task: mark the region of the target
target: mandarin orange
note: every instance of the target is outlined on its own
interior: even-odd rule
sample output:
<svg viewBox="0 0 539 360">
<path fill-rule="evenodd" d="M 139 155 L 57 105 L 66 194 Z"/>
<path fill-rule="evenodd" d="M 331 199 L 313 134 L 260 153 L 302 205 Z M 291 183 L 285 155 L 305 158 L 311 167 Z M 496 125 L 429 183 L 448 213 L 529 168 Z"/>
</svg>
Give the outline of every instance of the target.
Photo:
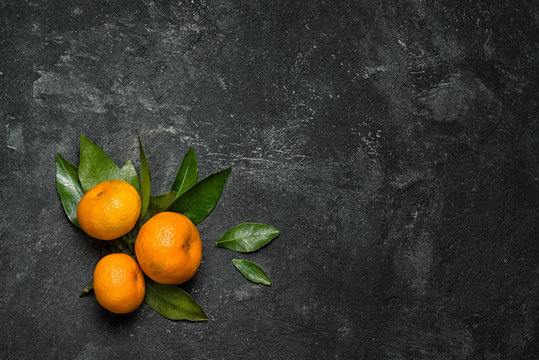
<svg viewBox="0 0 539 360">
<path fill-rule="evenodd" d="M 162 212 L 149 219 L 140 230 L 135 243 L 135 250 L 138 262 L 144 273 L 156 282 L 167 284 L 182 284 L 193 277 L 200 265 L 202 257 L 202 244 L 198 230 L 188 217 L 174 212 Z"/>
<path fill-rule="evenodd" d="M 141 199 L 136 189 L 130 184 L 122 180 L 109 180 L 101 183 L 95 186 L 86 193 L 80 201 L 77 210 L 77 217 L 80 225 L 84 232 L 95 238 L 103 240 L 111 240 L 122 236 L 132 230 L 136 223 L 139 217 L 141 208 Z"/>
<path fill-rule="evenodd" d="M 96 298 L 100 305 L 113 313 L 122 314 L 131 312 L 138 308 L 144 299 L 145 291 L 145 281 L 144 276 L 139 266 L 133 258 L 123 253 L 116 253 L 105 256 L 101 259 L 95 267 L 93 285 Z"/>
</svg>

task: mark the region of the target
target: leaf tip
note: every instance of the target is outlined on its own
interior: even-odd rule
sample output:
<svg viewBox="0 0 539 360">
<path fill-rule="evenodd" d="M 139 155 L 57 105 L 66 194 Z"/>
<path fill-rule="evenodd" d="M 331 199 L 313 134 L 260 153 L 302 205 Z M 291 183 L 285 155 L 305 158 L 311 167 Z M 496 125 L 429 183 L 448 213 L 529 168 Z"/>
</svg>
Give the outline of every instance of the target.
<svg viewBox="0 0 539 360">
<path fill-rule="evenodd" d="M 220 173 L 224 174 L 224 176 L 227 180 L 232 170 L 232 167 L 229 167 L 227 168 L 223 170 L 222 169 Z"/>
</svg>

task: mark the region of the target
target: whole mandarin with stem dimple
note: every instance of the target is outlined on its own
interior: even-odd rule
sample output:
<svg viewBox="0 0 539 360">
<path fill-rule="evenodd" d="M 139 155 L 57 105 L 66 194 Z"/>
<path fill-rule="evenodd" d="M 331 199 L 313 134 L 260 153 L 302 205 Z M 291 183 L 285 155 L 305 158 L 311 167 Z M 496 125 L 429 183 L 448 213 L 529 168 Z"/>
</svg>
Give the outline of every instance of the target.
<svg viewBox="0 0 539 360">
<path fill-rule="evenodd" d="M 151 218 L 143 225 L 138 234 L 135 244 L 136 257 L 144 273 L 156 282 L 167 284 L 181 284 L 192 278 L 200 266 L 202 255 L 202 244 L 198 230 L 189 218 L 181 214 L 173 212 L 161 212 Z"/>
<path fill-rule="evenodd" d="M 101 183 L 95 186 L 86 193 L 79 202 L 77 210 L 77 216 L 79 224 L 85 233 L 95 238 L 103 240 L 111 240 L 123 236 L 133 229 L 139 217 L 141 209 L 141 199 L 136 189 L 130 184 L 122 180 L 109 180 Z"/>
<path fill-rule="evenodd" d="M 93 286 L 96 298 L 99 304 L 111 312 L 119 314 L 123 314 L 131 312 L 138 308 L 144 299 L 145 291 L 145 283 L 144 276 L 140 268 L 134 259 L 128 255 L 123 253 L 117 253 L 104 256 L 95 267 L 94 274 Z"/>
</svg>

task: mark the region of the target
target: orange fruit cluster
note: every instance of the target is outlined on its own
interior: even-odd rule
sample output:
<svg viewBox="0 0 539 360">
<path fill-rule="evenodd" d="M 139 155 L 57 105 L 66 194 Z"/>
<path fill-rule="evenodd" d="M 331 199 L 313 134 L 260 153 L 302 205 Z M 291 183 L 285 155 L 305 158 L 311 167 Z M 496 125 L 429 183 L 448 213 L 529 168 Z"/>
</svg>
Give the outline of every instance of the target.
<svg viewBox="0 0 539 360">
<path fill-rule="evenodd" d="M 140 230 L 135 243 L 135 251 L 138 262 L 128 255 L 121 253 L 107 255 L 100 260 L 95 268 L 93 286 L 98 303 L 111 312 L 121 314 L 133 311 L 143 302 L 145 291 L 144 273 L 156 282 L 167 284 L 181 284 L 192 278 L 200 266 L 202 255 L 202 244 L 198 230 L 191 220 L 182 214 L 171 212 L 162 212 L 149 219 Z M 85 194 L 78 205 L 77 215 L 80 226 L 89 235 L 100 240 L 111 240 L 123 236 L 133 229 L 139 218 L 141 207 L 140 196 L 135 188 L 123 180 L 112 180 L 98 184 Z"/>
</svg>

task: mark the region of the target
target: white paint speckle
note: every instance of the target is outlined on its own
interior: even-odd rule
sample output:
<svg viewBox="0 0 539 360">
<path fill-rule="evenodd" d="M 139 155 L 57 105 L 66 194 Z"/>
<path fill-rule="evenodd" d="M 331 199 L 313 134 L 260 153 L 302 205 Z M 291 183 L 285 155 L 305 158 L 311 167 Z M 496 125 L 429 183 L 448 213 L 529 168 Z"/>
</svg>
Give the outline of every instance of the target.
<svg viewBox="0 0 539 360">
<path fill-rule="evenodd" d="M 234 290 L 234 295 L 236 299 L 237 300 L 239 301 L 250 298 L 251 296 L 251 295 L 250 291 L 243 289 L 237 289 L 239 290 Z"/>
<path fill-rule="evenodd" d="M 16 126 L 6 126 L 7 130 L 7 147 L 25 154 L 25 145 L 23 133 L 21 124 L 17 124 Z"/>
<path fill-rule="evenodd" d="M 363 70 L 362 77 L 365 79 L 367 79 L 373 75 L 380 72 L 384 72 L 388 70 L 388 69 L 386 66 L 382 65 L 378 65 L 376 66 L 368 66 Z"/>
<path fill-rule="evenodd" d="M 217 80 L 222 90 L 226 91 L 228 88 L 228 86 L 223 78 L 219 76 L 217 76 Z"/>
<path fill-rule="evenodd" d="M 148 132 L 152 135 L 157 135 L 166 133 L 169 134 L 178 134 L 178 129 L 172 126 L 165 126 L 167 127 L 160 125 L 159 126 L 149 131 L 151 132 Z"/>
<path fill-rule="evenodd" d="M 77 16 L 82 14 L 84 10 L 79 7 L 75 7 L 72 11 L 73 12 L 71 12 L 73 16 Z"/>
<path fill-rule="evenodd" d="M 343 326 L 338 329 L 339 337 L 340 338 L 348 337 L 349 336 L 351 332 L 351 328 L 346 326 Z"/>
</svg>

